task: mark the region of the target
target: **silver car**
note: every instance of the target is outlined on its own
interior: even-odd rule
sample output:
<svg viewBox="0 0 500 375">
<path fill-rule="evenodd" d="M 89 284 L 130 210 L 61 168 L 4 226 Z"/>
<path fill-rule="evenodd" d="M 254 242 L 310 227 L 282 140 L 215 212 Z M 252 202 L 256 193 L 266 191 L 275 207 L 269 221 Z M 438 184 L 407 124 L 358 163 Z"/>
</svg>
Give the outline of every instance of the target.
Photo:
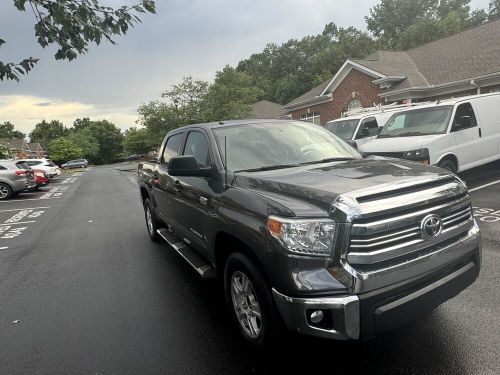
<svg viewBox="0 0 500 375">
<path fill-rule="evenodd" d="M 15 161 L 0 161 L 0 200 L 4 200 L 22 191 L 34 188 L 36 184 L 33 172 L 28 165 Z"/>
</svg>

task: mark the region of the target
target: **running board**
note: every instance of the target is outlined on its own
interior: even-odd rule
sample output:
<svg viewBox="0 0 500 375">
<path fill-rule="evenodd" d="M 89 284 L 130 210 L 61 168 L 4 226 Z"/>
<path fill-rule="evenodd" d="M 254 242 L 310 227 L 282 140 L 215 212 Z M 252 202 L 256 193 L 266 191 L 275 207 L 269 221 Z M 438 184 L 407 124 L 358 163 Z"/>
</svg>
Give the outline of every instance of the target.
<svg viewBox="0 0 500 375">
<path fill-rule="evenodd" d="M 202 278 L 216 278 L 216 273 L 213 267 L 208 263 L 190 247 L 185 243 L 177 238 L 172 232 L 165 228 L 157 229 L 158 234 L 176 251 L 199 273 Z"/>
</svg>

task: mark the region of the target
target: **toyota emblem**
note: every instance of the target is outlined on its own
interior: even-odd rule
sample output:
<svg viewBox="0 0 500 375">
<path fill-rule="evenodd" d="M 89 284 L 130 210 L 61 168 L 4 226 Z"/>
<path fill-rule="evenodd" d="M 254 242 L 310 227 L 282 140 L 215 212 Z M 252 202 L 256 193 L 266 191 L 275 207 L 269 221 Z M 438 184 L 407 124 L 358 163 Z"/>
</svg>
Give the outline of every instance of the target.
<svg viewBox="0 0 500 375">
<path fill-rule="evenodd" d="M 441 218 L 438 215 L 432 214 L 423 218 L 420 229 L 421 229 L 421 233 L 423 238 L 429 240 L 433 238 L 438 236 L 442 231 L 443 227 L 443 223 Z"/>
</svg>

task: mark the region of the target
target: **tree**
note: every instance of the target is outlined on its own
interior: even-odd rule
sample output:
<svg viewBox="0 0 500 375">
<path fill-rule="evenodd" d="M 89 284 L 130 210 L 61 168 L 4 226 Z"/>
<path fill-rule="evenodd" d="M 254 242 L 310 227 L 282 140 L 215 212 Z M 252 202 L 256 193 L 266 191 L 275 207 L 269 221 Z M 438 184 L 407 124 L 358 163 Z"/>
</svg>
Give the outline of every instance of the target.
<svg viewBox="0 0 500 375">
<path fill-rule="evenodd" d="M 123 135 L 117 127 L 112 123 L 106 120 L 100 120 L 98 121 L 93 121 L 86 129 L 88 135 L 93 137 L 97 142 L 99 146 L 98 150 L 93 160 L 98 164 L 109 163 L 116 160 L 120 157 L 122 150 L 122 145 Z"/>
<path fill-rule="evenodd" d="M 63 163 L 69 160 L 80 157 L 82 153 L 82 149 L 77 146 L 72 140 L 64 137 L 51 140 L 48 144 L 48 153 L 51 159 L 58 163 Z"/>
<path fill-rule="evenodd" d="M 154 148 L 150 140 L 148 132 L 146 128 L 141 128 L 131 127 L 125 131 L 123 142 L 123 148 L 125 153 L 128 154 L 136 153 L 137 154 L 142 154 L 146 153 L 150 151 Z"/>
<path fill-rule="evenodd" d="M 496 19 L 500 17 L 500 0 L 491 0 L 489 4 L 488 11 L 488 19 L 492 20 Z"/>
<path fill-rule="evenodd" d="M 253 85 L 252 78 L 248 74 L 238 71 L 231 67 L 227 66 L 221 71 L 216 73 L 216 77 L 214 82 L 210 87 L 204 99 L 202 111 L 205 113 L 205 121 L 218 121 L 222 120 L 243 118 L 247 117 L 251 110 L 251 104 L 255 102 L 262 96 L 263 91 Z"/>
<path fill-rule="evenodd" d="M 15 129 L 13 124 L 7 121 L 8 122 L 1 123 L 0 126 L 0 138 L 7 138 L 11 139 L 16 138 L 25 138 L 25 134 L 20 131 L 16 130 Z"/>
<path fill-rule="evenodd" d="M 55 56 L 55 60 L 73 60 L 80 54 L 86 53 L 91 42 L 99 45 L 104 39 L 115 45 L 113 36 L 127 34 L 128 28 L 141 21 L 137 14 L 149 12 L 155 14 L 155 2 L 151 0 L 142 0 L 138 4 L 130 6 L 123 6 L 115 9 L 110 7 L 101 5 L 99 0 L 13 0 L 14 6 L 20 11 L 26 11 L 27 8 L 34 13 L 36 20 L 34 28 L 38 44 L 44 48 L 52 44 L 58 47 Z M 18 63 L 5 63 L 0 61 L 0 81 L 5 79 L 19 81 L 21 75 L 28 73 L 36 64 L 40 60 L 30 57 Z M 4 44 L 6 40 L 0 39 L 0 47 Z"/>
<path fill-rule="evenodd" d="M 11 158 L 11 156 L 9 148 L 5 145 L 1 143 L 0 144 L 0 158 L 3 159 L 7 159 Z"/>
<path fill-rule="evenodd" d="M 67 138 L 73 141 L 82 151 L 80 156 L 88 159 L 94 162 L 94 158 L 98 155 L 99 149 L 99 144 L 95 137 L 91 134 L 90 129 L 84 129 L 76 131 L 74 129 L 70 129 L 69 136 L 68 134 Z"/>
<path fill-rule="evenodd" d="M 31 142 L 38 142 L 44 147 L 46 147 L 50 141 L 64 136 L 67 134 L 67 130 L 64 126 L 60 121 L 55 120 L 48 122 L 45 119 L 41 122 L 36 124 L 34 129 L 29 135 Z"/>
</svg>

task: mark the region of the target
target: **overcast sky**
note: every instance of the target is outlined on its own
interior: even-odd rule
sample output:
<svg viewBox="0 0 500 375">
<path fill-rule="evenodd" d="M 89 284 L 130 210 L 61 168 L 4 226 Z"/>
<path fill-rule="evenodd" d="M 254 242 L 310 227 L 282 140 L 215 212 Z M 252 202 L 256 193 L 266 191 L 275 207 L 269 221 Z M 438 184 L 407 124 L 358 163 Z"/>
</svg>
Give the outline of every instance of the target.
<svg viewBox="0 0 500 375">
<path fill-rule="evenodd" d="M 143 23 L 138 25 L 125 36 L 116 38 L 118 44 L 114 46 L 105 43 L 98 47 L 92 46 L 87 54 L 72 62 L 54 61 L 55 48 L 51 47 L 44 50 L 36 43 L 33 27 L 34 19 L 30 12 L 20 13 L 12 6 L 13 0 L 0 1 L 0 37 L 7 42 L 0 51 L 0 61 L 17 61 L 30 56 L 42 59 L 34 70 L 19 83 L 0 81 L 0 122 L 11 121 L 19 129 L 27 133 L 41 120 L 59 119 L 69 127 L 76 117 L 107 118 L 124 129 L 135 124 L 137 108 L 141 103 L 159 98 L 160 93 L 181 80 L 183 76 L 191 75 L 198 79 L 212 80 L 215 72 L 227 64 L 232 65 L 254 53 L 260 51 L 270 42 L 281 43 L 289 39 L 320 33 L 325 25 L 332 21 L 341 26 L 365 29 L 364 17 L 378 0 L 157 0 L 157 15 L 142 15 Z M 473 7 L 487 8 L 489 0 L 472 0 Z M 126 0 L 108 0 L 106 4 L 120 5 L 135 2 Z"/>
</svg>

